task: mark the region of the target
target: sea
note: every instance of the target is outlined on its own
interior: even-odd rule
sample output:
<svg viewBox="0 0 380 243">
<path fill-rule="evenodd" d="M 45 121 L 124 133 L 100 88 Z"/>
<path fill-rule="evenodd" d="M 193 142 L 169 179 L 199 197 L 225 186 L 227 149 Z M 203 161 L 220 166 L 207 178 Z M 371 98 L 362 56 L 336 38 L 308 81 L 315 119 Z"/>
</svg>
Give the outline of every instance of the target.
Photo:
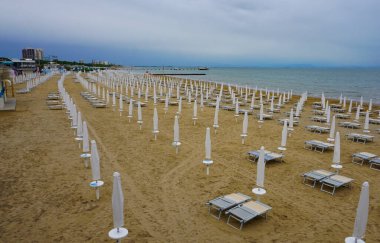
<svg viewBox="0 0 380 243">
<path fill-rule="evenodd" d="M 380 68 L 316 68 L 312 67 L 292 68 L 267 68 L 255 67 L 257 68 L 230 67 L 226 68 L 222 67 L 211 67 L 207 70 L 198 70 L 198 68 L 188 67 L 172 68 L 174 67 L 140 67 L 136 68 L 132 68 L 131 72 L 147 72 L 161 74 L 206 74 L 204 75 L 181 75 L 177 77 L 198 80 L 202 80 L 242 85 L 254 88 L 256 87 L 265 89 L 287 91 L 292 90 L 294 94 L 300 94 L 307 91 L 309 96 L 316 97 L 320 97 L 323 92 L 327 98 L 339 98 L 341 94 L 349 99 L 358 100 L 362 97 L 364 101 L 368 102 L 371 98 L 373 103 L 380 104 Z"/>
</svg>

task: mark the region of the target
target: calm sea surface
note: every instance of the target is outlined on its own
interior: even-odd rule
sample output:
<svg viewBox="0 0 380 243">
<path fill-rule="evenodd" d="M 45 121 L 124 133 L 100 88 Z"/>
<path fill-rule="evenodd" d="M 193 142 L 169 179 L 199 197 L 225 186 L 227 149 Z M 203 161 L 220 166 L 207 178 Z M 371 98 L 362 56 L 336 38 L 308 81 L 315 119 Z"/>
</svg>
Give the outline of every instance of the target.
<svg viewBox="0 0 380 243">
<path fill-rule="evenodd" d="M 209 70 L 201 71 L 195 69 L 185 68 L 178 70 L 170 70 L 170 68 L 163 69 L 147 69 L 139 68 L 139 71 L 147 70 L 152 73 L 204 73 L 207 75 L 201 75 L 181 76 L 179 77 L 200 80 L 204 80 L 243 85 L 247 85 L 251 87 L 268 88 L 268 89 L 293 90 L 294 93 L 299 94 L 307 90 L 310 96 L 319 97 L 323 91 L 326 97 L 333 98 L 338 98 L 341 93 L 348 98 L 358 100 L 362 95 L 366 102 L 372 97 L 374 103 L 380 103 L 380 68 L 209 68 Z"/>
</svg>

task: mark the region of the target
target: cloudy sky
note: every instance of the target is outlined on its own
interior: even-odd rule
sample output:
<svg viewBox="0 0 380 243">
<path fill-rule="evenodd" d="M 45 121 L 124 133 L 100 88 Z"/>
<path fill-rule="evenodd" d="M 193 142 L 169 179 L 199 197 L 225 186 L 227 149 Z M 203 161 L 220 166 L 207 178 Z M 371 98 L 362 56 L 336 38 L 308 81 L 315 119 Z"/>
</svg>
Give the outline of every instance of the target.
<svg viewBox="0 0 380 243">
<path fill-rule="evenodd" d="M 0 0 L 0 56 L 20 57 L 22 47 L 39 47 L 44 49 L 46 55 L 57 55 L 60 59 L 73 60 L 83 59 L 89 62 L 93 59 L 104 60 L 126 65 L 167 65 L 250 66 L 306 65 L 327 66 L 380 66 L 380 0 L 218 0 L 110 0 L 106 1 L 74 0 L 57 1 L 53 0 Z"/>
</svg>

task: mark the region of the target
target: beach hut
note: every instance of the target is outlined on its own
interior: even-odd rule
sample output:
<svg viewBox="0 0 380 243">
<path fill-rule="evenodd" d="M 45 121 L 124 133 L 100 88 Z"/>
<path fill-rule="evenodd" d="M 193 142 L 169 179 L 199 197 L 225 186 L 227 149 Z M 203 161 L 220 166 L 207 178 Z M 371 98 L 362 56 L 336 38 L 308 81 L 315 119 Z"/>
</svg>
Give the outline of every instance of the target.
<svg viewBox="0 0 380 243">
<path fill-rule="evenodd" d="M 260 149 L 258 162 L 257 163 L 257 172 L 256 183 L 256 187 L 253 188 L 252 191 L 256 196 L 257 194 L 257 201 L 260 201 L 260 196 L 264 195 L 266 194 L 266 190 L 264 188 L 265 167 L 265 163 L 264 159 L 265 155 L 265 150 L 263 145 Z"/>
<path fill-rule="evenodd" d="M 176 154 L 178 154 L 178 150 L 180 145 L 181 145 L 179 132 L 179 128 L 178 117 L 176 114 L 174 124 L 174 133 L 172 145 L 173 146 L 176 148 Z"/>
<path fill-rule="evenodd" d="M 99 188 L 104 185 L 104 182 L 99 179 L 101 179 L 100 174 L 100 159 L 97 148 L 96 142 L 95 140 L 91 140 L 91 162 L 92 176 L 93 180 L 90 184 L 90 187 L 95 188 L 96 192 L 96 199 L 99 200 L 100 196 L 100 192 Z"/>
<path fill-rule="evenodd" d="M 206 165 L 206 174 L 209 175 L 209 166 L 213 164 L 213 160 L 211 158 L 211 145 L 210 128 L 208 127 L 206 128 L 205 145 L 205 159 L 203 160 L 203 164 Z"/>
<path fill-rule="evenodd" d="M 352 236 L 350 237 L 345 238 L 345 243 L 366 243 L 363 239 L 365 234 L 367 222 L 368 221 L 369 201 L 369 183 L 365 181 L 362 185 L 360 196 L 357 209 L 355 221 L 354 226 L 354 230 Z"/>
<path fill-rule="evenodd" d="M 110 230 L 108 234 L 111 239 L 116 240 L 116 242 L 120 243 L 121 239 L 125 238 L 128 234 L 128 230 L 122 226 L 124 226 L 124 198 L 122 190 L 120 174 L 121 173 L 115 172 L 113 174 L 113 182 L 112 201 L 113 219 L 114 229 Z"/>
</svg>

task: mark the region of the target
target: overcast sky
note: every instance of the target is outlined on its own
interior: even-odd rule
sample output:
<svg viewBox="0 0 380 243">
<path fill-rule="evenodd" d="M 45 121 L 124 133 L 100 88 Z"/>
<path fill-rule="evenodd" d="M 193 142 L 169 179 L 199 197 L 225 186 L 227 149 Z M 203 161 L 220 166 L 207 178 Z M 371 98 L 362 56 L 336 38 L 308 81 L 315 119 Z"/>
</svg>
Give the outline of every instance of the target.
<svg viewBox="0 0 380 243">
<path fill-rule="evenodd" d="M 20 57 L 22 47 L 39 47 L 44 49 L 46 55 L 56 55 L 61 59 L 90 61 L 94 59 L 105 60 L 126 65 L 161 65 L 256 66 L 289 65 L 356 66 L 380 66 L 380 0 L 214 0 L 110 0 L 106 1 L 74 0 L 57 1 L 51 0 L 0 0 L 0 56 Z"/>
</svg>

